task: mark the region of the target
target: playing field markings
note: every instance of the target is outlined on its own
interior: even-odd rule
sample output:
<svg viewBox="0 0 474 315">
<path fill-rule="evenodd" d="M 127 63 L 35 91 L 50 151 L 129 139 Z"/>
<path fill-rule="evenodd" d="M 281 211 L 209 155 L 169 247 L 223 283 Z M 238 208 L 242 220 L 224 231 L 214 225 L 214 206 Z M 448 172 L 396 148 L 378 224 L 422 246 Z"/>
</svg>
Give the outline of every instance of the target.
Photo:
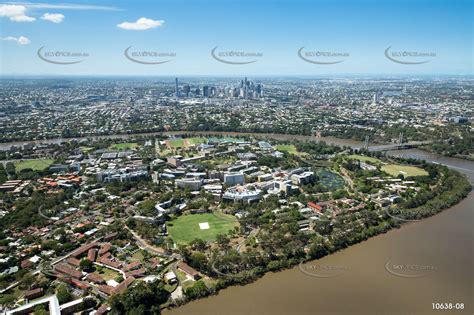
<svg viewBox="0 0 474 315">
<path fill-rule="evenodd" d="M 209 225 L 209 223 L 207 222 L 202 222 L 204 223 L 199 223 L 199 226 L 201 230 L 205 230 L 210 228 Z"/>
</svg>

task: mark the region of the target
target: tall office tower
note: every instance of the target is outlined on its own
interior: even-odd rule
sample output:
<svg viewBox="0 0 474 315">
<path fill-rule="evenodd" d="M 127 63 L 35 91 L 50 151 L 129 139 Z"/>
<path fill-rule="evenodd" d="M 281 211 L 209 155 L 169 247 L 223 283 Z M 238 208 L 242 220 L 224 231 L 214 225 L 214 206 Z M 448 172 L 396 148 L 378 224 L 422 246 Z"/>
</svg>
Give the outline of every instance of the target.
<svg viewBox="0 0 474 315">
<path fill-rule="evenodd" d="M 244 82 L 242 79 L 240 83 L 240 88 L 243 88 L 244 84 Z"/>
<path fill-rule="evenodd" d="M 209 93 L 211 97 L 213 97 L 217 95 L 217 91 L 216 87 L 212 87 L 211 86 L 210 91 Z"/>
<path fill-rule="evenodd" d="M 209 86 L 203 86 L 203 97 L 209 97 Z"/>
<path fill-rule="evenodd" d="M 247 77 L 245 77 L 244 80 L 244 87 L 243 98 L 247 98 L 247 94 L 248 84 Z"/>
<path fill-rule="evenodd" d="M 175 78 L 175 97 L 178 98 L 179 98 L 178 82 L 178 78 Z"/>
<path fill-rule="evenodd" d="M 199 88 L 196 88 L 195 91 L 195 95 L 198 96 L 202 93 L 201 92 Z"/>
<path fill-rule="evenodd" d="M 378 92 L 376 92 L 373 97 L 373 101 L 372 104 L 375 105 L 379 103 L 380 101 L 380 96 Z"/>
<path fill-rule="evenodd" d="M 239 95 L 239 91 L 241 90 L 237 88 L 233 88 L 232 91 L 232 96 L 234 97 L 238 97 Z"/>
<path fill-rule="evenodd" d="M 189 85 L 185 85 L 183 88 L 183 91 L 187 98 L 188 97 L 189 97 L 190 90 L 190 86 Z"/>
</svg>

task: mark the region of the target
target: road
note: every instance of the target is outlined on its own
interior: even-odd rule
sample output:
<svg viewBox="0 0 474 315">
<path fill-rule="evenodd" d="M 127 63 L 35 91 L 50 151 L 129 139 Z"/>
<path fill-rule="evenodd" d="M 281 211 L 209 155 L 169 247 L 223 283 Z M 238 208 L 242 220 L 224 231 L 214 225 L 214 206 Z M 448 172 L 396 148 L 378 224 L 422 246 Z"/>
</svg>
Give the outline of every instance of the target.
<svg viewBox="0 0 474 315">
<path fill-rule="evenodd" d="M 124 225 L 125 227 L 132 235 L 137 242 L 140 248 L 141 248 L 152 253 L 153 254 L 161 256 L 165 256 L 169 258 L 174 258 L 179 259 L 179 255 L 175 254 L 169 255 L 161 248 L 154 246 L 150 244 L 136 233 L 136 232 L 129 228 L 128 226 Z"/>
<path fill-rule="evenodd" d="M 240 251 L 243 245 L 245 245 L 249 238 L 254 237 L 258 234 L 259 230 L 258 228 L 251 230 L 247 238 L 245 238 L 242 242 L 238 243 L 236 247 L 236 251 L 240 253 Z"/>
</svg>

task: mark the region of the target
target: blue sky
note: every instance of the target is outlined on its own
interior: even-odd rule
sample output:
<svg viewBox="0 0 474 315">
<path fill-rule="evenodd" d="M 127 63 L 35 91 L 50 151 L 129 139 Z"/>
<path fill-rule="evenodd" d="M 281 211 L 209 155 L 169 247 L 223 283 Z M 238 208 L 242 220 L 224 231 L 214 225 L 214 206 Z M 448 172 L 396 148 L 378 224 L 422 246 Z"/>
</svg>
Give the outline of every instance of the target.
<svg viewBox="0 0 474 315">
<path fill-rule="evenodd" d="M 259 0 L 226 0 L 82 1 L 72 2 L 44 0 L 40 2 L 0 1 L 0 70 L 3 75 L 28 74 L 75 75 L 302 75 L 389 74 L 473 74 L 473 5 L 471 0 L 372 0 Z M 60 65 L 43 61 L 36 54 L 41 46 L 43 51 L 87 52 L 87 58 L 49 58 L 58 61 L 82 61 L 76 64 Z M 163 64 L 147 65 L 130 61 L 124 55 L 124 50 L 132 45 L 131 52 L 145 51 L 175 53 L 171 58 L 135 58 L 142 61 L 170 61 Z M 212 57 L 211 50 L 217 46 L 217 53 L 233 51 L 262 54 L 257 57 L 221 57 L 226 60 L 239 62 L 256 61 L 249 64 L 230 64 L 218 61 Z M 335 64 L 316 64 L 302 60 L 298 55 L 298 50 L 304 46 L 303 52 L 345 53 L 344 58 L 312 55 L 307 59 L 319 62 L 343 61 Z M 401 56 L 399 60 L 417 63 L 409 65 L 390 61 L 383 53 L 390 46 L 390 52 L 430 53 L 430 57 Z M 142 18 L 142 23 L 135 23 Z M 148 28 L 138 30 L 132 28 Z"/>
</svg>

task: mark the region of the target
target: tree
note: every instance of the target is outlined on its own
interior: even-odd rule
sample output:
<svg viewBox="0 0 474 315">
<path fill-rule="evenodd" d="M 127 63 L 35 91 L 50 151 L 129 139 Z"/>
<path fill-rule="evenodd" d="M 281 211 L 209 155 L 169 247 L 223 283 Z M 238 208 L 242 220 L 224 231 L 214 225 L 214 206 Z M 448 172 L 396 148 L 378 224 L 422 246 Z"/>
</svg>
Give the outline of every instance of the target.
<svg viewBox="0 0 474 315">
<path fill-rule="evenodd" d="M 324 239 L 318 238 L 311 244 L 310 248 L 309 255 L 311 258 L 315 258 L 317 259 L 327 255 L 328 253 L 328 249 L 326 245 L 325 245 L 323 240 Z"/>
<path fill-rule="evenodd" d="M 0 296 L 0 305 L 7 306 L 12 305 L 15 301 L 16 299 L 14 295 L 12 294 L 6 294 L 8 295 L 4 295 Z"/>
<path fill-rule="evenodd" d="M 41 304 L 36 306 L 35 305 L 34 311 L 34 315 L 47 315 L 48 313 L 48 312 L 45 307 L 45 306 Z"/>
<path fill-rule="evenodd" d="M 167 301 L 169 297 L 169 292 L 165 290 L 161 281 L 155 281 L 151 283 L 145 283 L 141 282 L 134 286 L 129 288 L 121 294 L 114 295 L 110 300 L 110 304 L 112 309 L 112 313 L 117 314 L 160 314 L 160 305 Z"/>
<path fill-rule="evenodd" d="M 208 260 L 205 254 L 201 252 L 194 252 L 191 256 L 189 262 L 190 265 L 195 268 L 199 270 L 204 271 L 207 269 Z"/>
<path fill-rule="evenodd" d="M 187 298 L 191 300 L 194 299 L 208 295 L 208 290 L 204 282 L 200 280 L 201 281 L 198 281 L 191 287 L 185 290 L 185 292 L 184 292 Z"/>
<path fill-rule="evenodd" d="M 216 234 L 216 240 L 220 247 L 224 249 L 228 248 L 230 240 L 229 239 L 226 235 L 222 234 L 218 234 L 217 236 Z"/>
<path fill-rule="evenodd" d="M 80 261 L 80 266 L 81 270 L 88 272 L 92 271 L 93 269 L 93 263 L 88 259 L 85 258 Z"/>
<path fill-rule="evenodd" d="M 57 288 L 56 293 L 57 297 L 60 304 L 62 304 L 71 301 L 73 297 L 72 295 L 65 284 L 62 284 Z"/>
<path fill-rule="evenodd" d="M 36 277 L 29 273 L 26 273 L 21 280 L 21 287 L 27 289 L 29 289 L 34 282 Z"/>
<path fill-rule="evenodd" d="M 7 174 L 11 176 L 15 175 L 16 171 L 15 165 L 11 162 L 7 162 L 9 163 L 6 163 L 5 169 Z"/>
<path fill-rule="evenodd" d="M 205 241 L 201 239 L 197 238 L 196 238 L 190 242 L 190 246 L 195 249 L 198 250 L 202 251 L 206 249 L 207 245 Z"/>
</svg>

